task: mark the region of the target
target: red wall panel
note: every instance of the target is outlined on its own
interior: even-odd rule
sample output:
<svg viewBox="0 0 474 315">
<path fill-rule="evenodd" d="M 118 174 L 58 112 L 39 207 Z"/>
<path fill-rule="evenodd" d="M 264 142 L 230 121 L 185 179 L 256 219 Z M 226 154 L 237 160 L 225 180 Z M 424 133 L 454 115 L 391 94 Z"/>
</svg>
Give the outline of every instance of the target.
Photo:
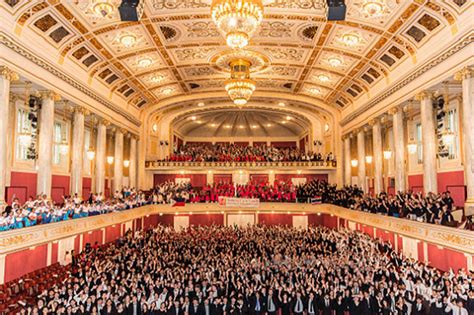
<svg viewBox="0 0 474 315">
<path fill-rule="evenodd" d="M 174 216 L 170 214 L 165 214 L 160 216 L 159 215 L 158 220 L 157 218 L 159 224 L 167 226 L 174 226 Z"/>
<path fill-rule="evenodd" d="M 82 196 L 84 200 L 89 198 L 89 196 L 92 191 L 92 179 L 88 177 L 84 177 L 83 179 L 82 192 Z"/>
<path fill-rule="evenodd" d="M 301 151 L 305 151 L 305 145 L 306 143 L 305 138 L 301 138 L 299 141 L 299 146 Z"/>
<path fill-rule="evenodd" d="M 7 282 L 20 277 L 26 274 L 42 268 L 46 267 L 47 263 L 47 245 L 45 244 L 36 247 L 33 249 L 29 249 L 9 254 L 5 258 L 5 282 Z"/>
<path fill-rule="evenodd" d="M 105 243 L 112 242 L 121 237 L 121 229 L 122 227 L 119 223 L 118 225 L 106 227 L 105 236 Z"/>
<path fill-rule="evenodd" d="M 254 141 L 253 144 L 254 147 L 263 146 L 267 144 L 267 142 L 265 141 Z"/>
<path fill-rule="evenodd" d="M 59 261 L 58 254 L 58 245 L 57 241 L 55 244 L 53 241 L 52 245 L 51 260 L 51 264 L 54 264 L 58 262 Z"/>
<path fill-rule="evenodd" d="M 457 206 L 463 207 L 466 199 L 466 191 L 464 181 L 464 171 L 456 171 L 452 172 L 448 172 L 438 173 L 437 175 L 438 191 L 441 192 L 450 191 L 451 195 L 454 200 L 454 204 Z"/>
<path fill-rule="evenodd" d="M 100 245 L 101 245 L 103 244 L 102 239 L 103 232 L 99 229 L 100 230 L 96 230 L 89 232 L 83 234 L 83 241 L 82 245 L 83 249 L 85 248 L 87 243 L 89 243 L 92 247 L 96 242 Z"/>
<path fill-rule="evenodd" d="M 158 220 L 159 215 L 157 214 L 153 214 L 155 215 L 148 215 L 144 217 L 143 229 L 147 230 L 150 229 L 151 229 L 157 226 L 159 221 Z"/>
<path fill-rule="evenodd" d="M 249 142 L 247 141 L 238 141 L 234 142 L 234 145 L 238 147 L 245 147 L 249 146 Z"/>
<path fill-rule="evenodd" d="M 332 216 L 328 214 L 322 214 L 322 221 L 324 226 L 331 228 L 337 228 L 337 218 L 336 216 Z"/>
<path fill-rule="evenodd" d="M 34 199 L 37 193 L 36 191 L 37 183 L 37 174 L 35 173 L 15 172 L 11 172 L 11 183 L 6 192 L 7 202 L 11 203 L 14 196 L 16 196 L 20 201 L 22 203 L 26 202 L 27 198 L 31 195 Z"/>
<path fill-rule="evenodd" d="M 52 184 L 51 197 L 54 202 L 58 203 L 62 203 L 63 201 L 63 196 L 68 195 L 70 195 L 70 180 L 69 176 L 57 175 L 52 175 Z"/>
<path fill-rule="evenodd" d="M 276 142 L 271 142 L 271 144 L 273 147 L 280 148 L 296 148 L 296 141 L 274 141 Z"/>
<path fill-rule="evenodd" d="M 205 174 L 154 174 L 154 185 L 156 186 L 168 181 L 170 181 L 174 182 L 176 178 L 189 178 L 190 182 L 193 187 L 203 187 L 206 185 L 207 181 L 207 175 Z"/>
<path fill-rule="evenodd" d="M 317 214 L 312 213 L 308 215 L 308 225 L 311 226 L 316 226 L 323 225 L 323 219 L 322 215 L 319 215 Z"/>
<path fill-rule="evenodd" d="M 461 268 L 467 269 L 467 260 L 466 256 L 462 253 L 457 252 L 444 248 L 440 248 L 436 245 L 428 244 L 428 259 L 429 265 L 435 267 L 444 271 L 448 271 L 450 267 L 455 271 Z"/>
<path fill-rule="evenodd" d="M 224 215 L 220 214 L 198 214 L 196 215 L 194 214 L 189 216 L 189 224 L 197 226 L 202 225 L 206 226 L 215 225 L 223 225 L 224 223 Z"/>
<path fill-rule="evenodd" d="M 316 180 L 316 179 L 324 181 L 328 181 L 328 174 L 275 174 L 275 180 L 278 182 L 291 182 L 292 177 L 293 178 L 306 178 L 308 182 L 312 180 Z"/>
<path fill-rule="evenodd" d="M 421 241 L 417 243 L 417 249 L 418 257 L 418 261 L 423 262 L 425 261 L 424 252 L 424 242 L 421 242 Z"/>
<path fill-rule="evenodd" d="M 213 177 L 213 182 L 217 184 L 222 182 L 223 183 L 232 183 L 232 174 L 214 174 Z"/>
<path fill-rule="evenodd" d="M 250 174 L 249 177 L 251 182 L 258 184 L 263 183 L 268 183 L 269 179 L 269 175 L 267 174 Z"/>
<path fill-rule="evenodd" d="M 266 213 L 262 214 L 258 214 L 258 220 L 259 224 L 270 226 L 271 225 L 286 225 L 291 226 L 293 225 L 292 216 L 292 215 L 277 213 L 274 214 L 270 213 Z"/>
<path fill-rule="evenodd" d="M 415 175 L 409 175 L 408 178 L 408 189 L 414 192 L 414 193 L 423 192 L 423 174 L 419 174 Z"/>
</svg>

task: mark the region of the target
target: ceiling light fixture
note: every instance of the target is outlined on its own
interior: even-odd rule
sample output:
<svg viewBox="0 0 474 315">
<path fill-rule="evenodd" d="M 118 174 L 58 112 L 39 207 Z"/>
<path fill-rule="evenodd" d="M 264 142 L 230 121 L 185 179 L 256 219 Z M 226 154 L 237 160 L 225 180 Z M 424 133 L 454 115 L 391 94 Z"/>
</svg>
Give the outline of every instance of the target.
<svg viewBox="0 0 474 315">
<path fill-rule="evenodd" d="M 127 168 L 130 166 L 130 161 L 128 160 L 124 160 L 123 163 L 124 167 Z"/>
<path fill-rule="evenodd" d="M 252 95 L 256 88 L 256 84 L 254 80 L 250 79 L 250 69 L 251 63 L 247 60 L 241 59 L 237 59 L 230 62 L 231 74 L 231 78 L 225 81 L 225 88 L 230 97 L 233 101 L 235 105 L 242 106 L 246 104 Z"/>
<path fill-rule="evenodd" d="M 113 14 L 114 10 L 115 12 L 116 7 L 113 0 L 94 0 L 96 1 L 92 1 L 92 3 L 91 7 L 95 15 L 100 18 L 112 18 Z"/>
<path fill-rule="evenodd" d="M 110 166 L 111 165 L 114 163 L 114 156 L 107 156 L 107 162 Z"/>
<path fill-rule="evenodd" d="M 381 16 L 385 9 L 385 0 L 364 0 L 363 4 L 362 5 L 362 9 L 365 14 L 370 17 L 377 17 Z"/>
<path fill-rule="evenodd" d="M 317 77 L 320 82 L 325 83 L 329 81 L 330 80 L 329 76 L 328 76 L 325 74 L 319 74 Z"/>
<path fill-rule="evenodd" d="M 255 33 L 263 18 L 263 12 L 264 8 L 261 0 L 213 0 L 211 6 L 211 16 L 218 29 L 225 37 L 228 46 L 232 48 L 242 48 L 248 45 L 250 37 Z"/>
<path fill-rule="evenodd" d="M 200 102 L 196 105 L 199 107 L 204 107 L 205 105 L 205 103 L 201 102 Z"/>
<path fill-rule="evenodd" d="M 321 89 L 316 87 L 310 88 L 310 93 L 319 95 L 320 93 L 321 95 Z"/>
<path fill-rule="evenodd" d="M 352 160 L 351 161 L 351 166 L 353 167 L 357 167 L 358 165 L 358 160 L 354 159 Z"/>
<path fill-rule="evenodd" d="M 153 61 L 152 59 L 148 57 L 145 57 L 143 58 L 138 61 L 138 65 L 143 68 L 148 68 L 146 67 L 152 66 L 150 65 L 154 62 Z"/>
<path fill-rule="evenodd" d="M 290 116 L 286 116 L 286 120 L 288 120 L 288 121 L 292 119 L 292 117 Z"/>
<path fill-rule="evenodd" d="M 341 58 L 340 58 L 336 56 L 333 56 L 327 59 L 328 63 L 331 67 L 337 67 L 341 66 L 343 62 L 342 62 Z"/>
<path fill-rule="evenodd" d="M 287 105 L 283 102 L 279 102 L 278 105 L 282 107 L 285 107 Z"/>
<path fill-rule="evenodd" d="M 194 121 L 196 120 L 196 116 L 191 116 L 190 119 Z"/>
<path fill-rule="evenodd" d="M 361 40 L 360 36 L 356 33 L 352 32 L 347 32 L 341 36 L 341 40 L 346 46 L 350 46 L 351 47 L 356 46 L 360 44 Z"/>
<path fill-rule="evenodd" d="M 155 83 L 159 83 L 165 78 L 161 75 L 154 75 L 151 77 L 151 81 Z"/>
<path fill-rule="evenodd" d="M 121 44 L 125 47 L 130 48 L 134 46 L 137 40 L 137 39 L 136 35 L 131 33 L 121 35 L 119 40 Z"/>
</svg>

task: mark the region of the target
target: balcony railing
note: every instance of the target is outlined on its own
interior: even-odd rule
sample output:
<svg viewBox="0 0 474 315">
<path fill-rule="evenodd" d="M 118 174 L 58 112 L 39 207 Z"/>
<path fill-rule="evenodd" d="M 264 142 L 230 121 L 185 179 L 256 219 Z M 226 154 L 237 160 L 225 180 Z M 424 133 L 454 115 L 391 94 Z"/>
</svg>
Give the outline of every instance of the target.
<svg viewBox="0 0 474 315">
<path fill-rule="evenodd" d="M 309 169 L 320 169 L 329 170 L 337 168 L 337 161 L 299 161 L 265 162 L 193 162 L 185 161 L 181 162 L 173 161 L 146 161 L 145 163 L 146 169 L 153 170 L 175 168 L 252 168 L 262 168 L 269 169 L 267 168 L 278 169 L 288 168 Z"/>
</svg>

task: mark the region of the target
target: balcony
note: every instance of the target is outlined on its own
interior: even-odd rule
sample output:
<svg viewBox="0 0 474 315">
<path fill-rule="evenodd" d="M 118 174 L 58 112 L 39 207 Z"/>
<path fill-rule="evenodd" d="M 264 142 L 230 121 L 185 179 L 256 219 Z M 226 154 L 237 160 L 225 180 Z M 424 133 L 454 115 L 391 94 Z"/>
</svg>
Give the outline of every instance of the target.
<svg viewBox="0 0 474 315">
<path fill-rule="evenodd" d="M 321 170 L 328 171 L 335 170 L 337 166 L 337 161 L 299 161 L 277 162 L 191 162 L 185 161 L 181 162 L 171 161 L 146 161 L 145 164 L 146 170 L 150 171 L 173 170 L 171 169 L 194 170 L 196 171 L 204 169 L 208 170 L 231 169 L 239 168 L 240 169 L 265 170 L 271 169 L 276 170 Z"/>
</svg>

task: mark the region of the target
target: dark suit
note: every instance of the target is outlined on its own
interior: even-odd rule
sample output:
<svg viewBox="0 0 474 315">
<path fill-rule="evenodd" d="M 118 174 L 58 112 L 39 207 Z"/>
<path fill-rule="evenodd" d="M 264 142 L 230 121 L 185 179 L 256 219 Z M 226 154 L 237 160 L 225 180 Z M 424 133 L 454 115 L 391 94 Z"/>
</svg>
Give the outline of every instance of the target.
<svg viewBox="0 0 474 315">
<path fill-rule="evenodd" d="M 320 314 L 325 315 L 332 315 L 332 306 L 331 308 L 332 303 L 330 299 L 328 297 L 327 301 L 325 298 L 321 298 L 319 304 L 320 305 L 319 307 L 322 313 Z"/>
<path fill-rule="evenodd" d="M 291 310 L 294 315 L 302 315 L 305 309 L 305 301 L 301 297 L 299 300 L 295 298 L 291 304 Z"/>
</svg>

